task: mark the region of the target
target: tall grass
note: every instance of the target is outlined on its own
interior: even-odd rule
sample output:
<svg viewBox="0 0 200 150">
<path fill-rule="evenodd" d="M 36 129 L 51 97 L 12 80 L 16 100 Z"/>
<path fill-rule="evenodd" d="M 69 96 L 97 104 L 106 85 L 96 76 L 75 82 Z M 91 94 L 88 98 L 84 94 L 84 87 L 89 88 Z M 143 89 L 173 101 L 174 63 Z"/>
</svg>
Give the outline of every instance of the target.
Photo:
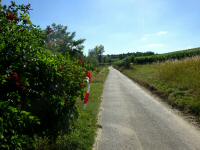
<svg viewBox="0 0 200 150">
<path fill-rule="evenodd" d="M 170 61 L 163 63 L 159 64 L 158 71 L 159 78 L 164 81 L 167 82 L 172 85 L 175 86 L 180 89 L 188 89 L 192 90 L 197 94 L 200 96 L 200 57 L 194 57 L 192 58 L 188 58 L 184 60 L 180 61 Z"/>
</svg>

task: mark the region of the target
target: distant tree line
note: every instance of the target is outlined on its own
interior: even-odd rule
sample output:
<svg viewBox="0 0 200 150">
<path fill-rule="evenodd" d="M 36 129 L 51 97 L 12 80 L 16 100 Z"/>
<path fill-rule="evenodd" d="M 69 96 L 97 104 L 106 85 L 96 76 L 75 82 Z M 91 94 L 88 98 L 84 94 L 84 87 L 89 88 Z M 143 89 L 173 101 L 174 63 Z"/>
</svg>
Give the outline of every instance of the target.
<svg viewBox="0 0 200 150">
<path fill-rule="evenodd" d="M 114 62 L 115 65 L 119 67 L 121 67 L 123 66 L 127 68 L 130 67 L 130 63 L 137 64 L 147 64 L 151 63 L 167 61 L 183 59 L 184 58 L 196 56 L 200 55 L 200 48 L 195 48 L 186 50 L 178 51 L 162 54 L 153 54 L 148 55 L 148 53 L 144 55 L 133 55 L 135 54 L 126 57 L 120 60 Z"/>
<path fill-rule="evenodd" d="M 150 56 L 155 55 L 155 53 L 150 51 L 146 51 L 148 52 L 131 52 L 120 54 L 113 54 L 109 55 L 108 53 L 108 55 L 104 55 L 105 61 L 105 63 L 109 63 L 112 64 L 112 63 L 117 61 L 122 60 L 128 57 L 135 57 L 146 56 Z"/>
</svg>

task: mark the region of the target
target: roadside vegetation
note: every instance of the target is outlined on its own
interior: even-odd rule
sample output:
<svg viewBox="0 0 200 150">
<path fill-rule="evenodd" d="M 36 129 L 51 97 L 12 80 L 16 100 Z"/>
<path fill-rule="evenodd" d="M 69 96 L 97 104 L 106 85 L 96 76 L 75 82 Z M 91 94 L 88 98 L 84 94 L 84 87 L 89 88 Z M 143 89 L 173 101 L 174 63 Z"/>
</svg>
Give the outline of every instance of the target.
<svg viewBox="0 0 200 150">
<path fill-rule="evenodd" d="M 98 127 L 97 123 L 97 119 L 100 105 L 101 101 L 102 91 L 103 93 L 104 82 L 107 76 L 109 71 L 107 67 L 104 67 L 99 70 L 99 72 L 94 72 L 94 75 L 93 80 L 91 86 L 91 93 L 89 103 L 87 107 L 85 109 L 83 106 L 83 101 L 79 99 L 77 102 L 78 111 L 79 113 L 79 117 L 76 123 L 75 124 L 73 132 L 64 135 L 59 137 L 56 144 L 56 149 L 65 150 L 91 150 L 95 141 L 96 133 Z"/>
<path fill-rule="evenodd" d="M 156 94 L 160 96 L 165 100 L 171 105 L 187 113 L 190 113 L 194 115 L 199 119 L 200 117 L 200 56 L 195 56 L 197 57 L 192 57 L 180 60 L 169 60 L 165 62 L 161 63 L 157 63 L 142 65 L 134 64 L 130 65 L 130 68 L 128 69 L 125 67 L 116 67 L 126 75 L 137 82 L 146 87 Z"/>
<path fill-rule="evenodd" d="M 89 149 L 93 143 L 96 126 L 96 115 L 97 113 L 104 80 L 107 73 L 107 69 L 98 69 L 99 63 L 95 64 L 87 57 L 83 55 L 84 43 L 85 39 L 75 39 L 75 32 L 69 32 L 66 26 L 53 24 L 43 29 L 33 24 L 29 15 L 31 9 L 31 5 L 19 5 L 12 1 L 7 7 L 0 4 L 0 149 L 5 150 L 14 149 L 18 150 L 25 149 Z M 85 89 L 84 81 L 88 71 L 93 71 L 96 78 L 92 86 L 91 104 L 84 110 L 82 110 L 83 104 L 82 100 Z M 97 48 L 98 55 L 94 58 L 100 60 L 104 50 L 101 45 L 101 51 Z"/>
</svg>

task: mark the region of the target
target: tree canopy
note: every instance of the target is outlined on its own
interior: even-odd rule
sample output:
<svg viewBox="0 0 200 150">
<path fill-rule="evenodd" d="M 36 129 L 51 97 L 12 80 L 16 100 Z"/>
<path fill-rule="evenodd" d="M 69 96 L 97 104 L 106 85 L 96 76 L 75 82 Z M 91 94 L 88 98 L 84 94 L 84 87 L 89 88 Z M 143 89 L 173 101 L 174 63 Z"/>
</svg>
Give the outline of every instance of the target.
<svg viewBox="0 0 200 150">
<path fill-rule="evenodd" d="M 75 32 L 71 32 L 67 31 L 67 26 L 65 26 L 58 24 L 58 25 L 54 23 L 52 25 L 48 26 L 47 27 L 45 31 L 46 33 L 46 44 L 47 48 L 55 52 L 59 52 L 63 54 L 67 54 L 66 53 L 70 54 L 70 56 L 75 57 L 82 57 L 83 55 L 83 48 L 84 50 L 83 41 L 84 43 L 85 39 L 80 39 L 76 40 L 75 38 L 76 34 Z"/>
</svg>

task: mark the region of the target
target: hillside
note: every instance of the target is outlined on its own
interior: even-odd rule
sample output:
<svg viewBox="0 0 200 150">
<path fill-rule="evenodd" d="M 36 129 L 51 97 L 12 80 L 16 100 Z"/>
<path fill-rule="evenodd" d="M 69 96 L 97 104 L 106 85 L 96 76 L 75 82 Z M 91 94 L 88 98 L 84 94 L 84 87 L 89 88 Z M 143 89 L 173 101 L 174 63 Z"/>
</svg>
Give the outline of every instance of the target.
<svg viewBox="0 0 200 150">
<path fill-rule="evenodd" d="M 121 66 L 129 67 L 130 62 L 131 63 L 138 64 L 146 64 L 158 62 L 161 62 L 169 60 L 174 60 L 179 59 L 177 60 L 183 59 L 188 57 L 199 56 L 200 54 L 200 48 L 194 48 L 192 49 L 182 50 L 168 53 L 162 54 L 154 54 L 154 53 L 151 55 L 138 55 L 140 56 L 134 55 L 130 55 L 126 57 L 125 58 L 115 62 L 114 64 L 120 67 Z M 143 54 L 145 54 L 144 52 Z"/>
</svg>

